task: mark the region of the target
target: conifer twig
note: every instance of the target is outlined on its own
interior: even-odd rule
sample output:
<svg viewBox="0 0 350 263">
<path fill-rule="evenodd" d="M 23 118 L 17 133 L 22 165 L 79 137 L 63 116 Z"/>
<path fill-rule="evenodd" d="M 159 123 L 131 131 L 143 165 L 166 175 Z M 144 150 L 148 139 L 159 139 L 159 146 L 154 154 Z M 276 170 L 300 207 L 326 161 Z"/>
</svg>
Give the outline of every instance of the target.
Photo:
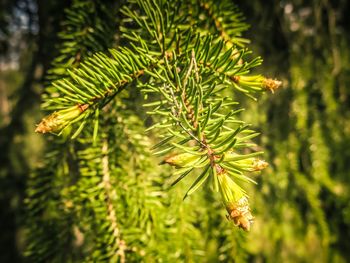
<svg viewBox="0 0 350 263">
<path fill-rule="evenodd" d="M 124 240 L 121 239 L 121 234 L 118 225 L 117 221 L 116 212 L 112 202 L 115 198 L 116 194 L 111 184 L 110 179 L 109 161 L 108 152 L 108 143 L 106 139 L 103 142 L 101 154 L 103 155 L 102 160 L 102 174 L 103 172 L 102 184 L 105 190 L 105 197 L 108 213 L 108 219 L 110 220 L 113 231 L 113 236 L 114 234 L 116 244 L 118 248 L 117 254 L 120 256 L 120 262 L 125 263 L 125 251 L 127 248 Z"/>
</svg>

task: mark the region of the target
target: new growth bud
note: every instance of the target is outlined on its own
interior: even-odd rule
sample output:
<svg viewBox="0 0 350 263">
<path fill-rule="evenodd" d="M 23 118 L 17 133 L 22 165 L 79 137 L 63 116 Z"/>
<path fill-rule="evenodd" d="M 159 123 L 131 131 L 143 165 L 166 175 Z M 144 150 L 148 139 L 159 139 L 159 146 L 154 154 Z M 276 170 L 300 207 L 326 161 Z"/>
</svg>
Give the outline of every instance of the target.
<svg viewBox="0 0 350 263">
<path fill-rule="evenodd" d="M 182 154 L 178 154 L 167 157 L 165 159 L 163 162 L 175 167 L 178 168 L 186 167 L 191 165 L 195 162 L 200 159 L 201 156 L 195 155 L 188 153 L 180 153 Z"/>
<path fill-rule="evenodd" d="M 228 213 L 227 218 L 233 221 L 235 225 L 241 228 L 246 231 L 249 231 L 253 222 L 253 217 L 250 211 L 248 199 L 243 189 L 238 186 L 225 172 L 217 175 L 218 179 L 220 192 L 222 196 L 224 204 Z"/>
<path fill-rule="evenodd" d="M 265 89 L 270 90 L 273 94 L 274 92 L 274 91 L 278 89 L 282 84 L 282 82 L 278 80 L 269 78 L 266 78 L 264 79 L 262 84 Z"/>
<path fill-rule="evenodd" d="M 239 200 L 235 203 L 233 203 L 226 205 L 226 207 L 228 214 L 228 218 L 234 221 L 235 225 L 239 227 L 248 232 L 250 229 L 253 222 L 254 217 L 252 215 L 250 211 L 249 203 L 248 202 L 248 198 L 245 196 Z"/>
<path fill-rule="evenodd" d="M 88 104 L 83 104 L 85 105 L 79 105 L 71 107 L 67 109 L 62 110 L 55 112 L 48 116 L 42 119 L 42 120 L 37 126 L 35 130 L 35 132 L 41 133 L 54 132 L 59 132 L 65 127 L 72 121 L 77 118 L 80 114 L 86 110 L 89 106 Z"/>
<path fill-rule="evenodd" d="M 253 161 L 252 167 L 253 171 L 260 171 L 264 169 L 269 165 L 266 161 L 255 158 Z"/>
<path fill-rule="evenodd" d="M 263 88 L 261 83 L 263 82 L 264 78 L 263 76 L 259 75 L 255 75 L 249 76 L 243 75 L 241 76 L 231 76 L 231 80 L 233 80 L 233 82 L 237 84 L 241 87 L 245 89 L 257 91 L 261 91 L 262 89 Z"/>
<path fill-rule="evenodd" d="M 249 157 L 245 157 L 245 155 L 240 155 L 232 151 L 225 154 L 225 161 L 231 162 L 233 164 L 241 169 L 249 172 L 260 171 L 266 168 L 269 164 L 265 161 L 257 158 Z"/>
</svg>

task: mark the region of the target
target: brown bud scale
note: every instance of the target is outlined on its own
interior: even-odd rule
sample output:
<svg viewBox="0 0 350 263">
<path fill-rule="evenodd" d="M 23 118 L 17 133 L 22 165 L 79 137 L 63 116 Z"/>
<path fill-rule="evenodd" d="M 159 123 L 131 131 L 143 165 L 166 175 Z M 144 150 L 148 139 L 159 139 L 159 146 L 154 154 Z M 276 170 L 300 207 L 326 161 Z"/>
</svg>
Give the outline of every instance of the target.
<svg viewBox="0 0 350 263">
<path fill-rule="evenodd" d="M 231 204 L 226 207 L 229 214 L 228 219 L 232 220 L 235 224 L 237 226 L 241 228 L 246 231 L 250 231 L 251 226 L 253 222 L 254 217 L 252 215 L 250 211 L 250 207 L 249 206 L 247 197 L 243 197 L 235 204 Z"/>
</svg>

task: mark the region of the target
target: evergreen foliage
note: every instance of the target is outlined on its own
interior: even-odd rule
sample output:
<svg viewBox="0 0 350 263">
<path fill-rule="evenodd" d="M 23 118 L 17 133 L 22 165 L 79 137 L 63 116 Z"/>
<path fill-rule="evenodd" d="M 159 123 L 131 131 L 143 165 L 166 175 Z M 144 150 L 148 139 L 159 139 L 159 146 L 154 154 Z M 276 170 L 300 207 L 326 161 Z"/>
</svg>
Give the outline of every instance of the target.
<svg viewBox="0 0 350 263">
<path fill-rule="evenodd" d="M 195 261 L 211 257 L 213 261 L 244 260 L 244 234 L 225 220 L 221 207 L 223 203 L 234 225 L 249 231 L 253 220 L 248 201 L 247 183 L 255 181 L 248 176 L 267 167 L 267 163 L 256 157 L 263 152 L 251 140 L 258 135 L 241 118 L 242 108 L 238 106 L 239 93 L 254 99 L 260 92 L 277 90 L 281 83 L 250 72 L 263 61 L 243 46 L 248 42 L 241 34 L 247 27 L 236 7 L 229 1 L 190 1 L 140 0 L 117 4 L 112 2 L 75 0 L 69 10 L 60 35 L 62 42 L 58 48 L 59 53 L 47 78 L 48 83 L 43 96 L 43 108 L 51 113 L 37 125 L 36 132 L 57 134 L 61 137 L 48 136 L 49 148 L 41 167 L 31 174 L 26 200 L 27 210 L 28 244 L 26 254 L 34 262 L 69 262 L 83 259 L 87 262 L 165 261 L 172 262 L 180 260 Z M 159 155 L 163 163 L 174 167 L 159 166 Z M 184 202 L 179 194 L 184 194 Z"/>
</svg>

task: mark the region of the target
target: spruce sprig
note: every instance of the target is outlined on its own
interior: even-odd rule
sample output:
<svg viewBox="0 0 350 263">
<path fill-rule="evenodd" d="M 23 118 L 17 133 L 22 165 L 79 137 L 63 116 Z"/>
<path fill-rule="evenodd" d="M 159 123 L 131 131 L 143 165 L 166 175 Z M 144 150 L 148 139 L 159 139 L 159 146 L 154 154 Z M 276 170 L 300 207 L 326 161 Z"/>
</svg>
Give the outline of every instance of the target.
<svg viewBox="0 0 350 263">
<path fill-rule="evenodd" d="M 172 66 L 166 59 L 164 64 L 169 65 L 164 72 L 160 72 L 142 88 L 144 92 L 152 94 L 157 91 L 163 96 L 159 101 L 144 105 L 155 107 L 149 114 L 154 115 L 159 115 L 163 121 L 154 125 L 148 129 L 158 128 L 162 135 L 162 141 L 155 146 L 157 156 L 171 153 L 163 162 L 173 166 L 178 169 L 176 173 L 179 177 L 173 182 L 173 186 L 187 176 L 194 170 L 198 168 L 202 171 L 187 191 L 185 198 L 194 192 L 211 176 L 213 188 L 221 193 L 226 207 L 230 216 L 236 224 L 244 229 L 249 230 L 252 217 L 249 212 L 249 208 L 246 200 L 246 194 L 231 177 L 238 181 L 253 182 L 250 178 L 244 175 L 244 172 L 258 171 L 266 167 L 266 162 L 253 158 L 261 153 L 240 154 L 238 149 L 249 148 L 251 139 L 258 135 L 238 119 L 237 114 L 242 110 L 233 108 L 238 104 L 232 98 L 220 95 L 226 85 L 217 85 L 216 80 L 204 75 L 201 71 L 207 71 L 205 67 L 199 68 L 194 49 L 189 58 L 176 59 Z M 257 167 L 257 163 L 262 164 Z"/>
<path fill-rule="evenodd" d="M 266 163 L 255 158 L 261 152 L 253 152 L 250 140 L 259 134 L 251 130 L 239 117 L 240 108 L 236 108 L 237 102 L 225 94 L 228 88 L 250 95 L 267 90 L 273 91 L 280 85 L 279 81 L 266 78 L 260 75 L 252 75 L 251 70 L 262 63 L 261 57 L 251 58 L 251 52 L 242 46 L 246 41 L 239 37 L 246 26 L 240 19 L 240 14 L 234 9 L 226 11 L 227 2 L 216 8 L 213 2 L 187 1 L 184 6 L 181 1 L 149 0 L 145 1 L 137 0 L 128 2 L 121 10 L 125 24 L 121 28 L 124 46 L 104 52 L 96 53 L 80 63 L 78 68 L 68 69 L 67 76 L 52 82 L 53 89 L 48 89 L 49 95 L 45 98 L 44 107 L 55 112 L 42 120 L 35 131 L 44 133 L 48 132 L 61 134 L 75 123 L 78 127 L 70 134 L 71 138 L 77 138 L 91 120 L 95 122 L 93 133 L 93 141 L 97 141 L 100 113 L 108 105 L 125 89 L 138 88 L 150 102 L 145 105 L 155 107 L 147 113 L 154 117 L 155 124 L 147 130 L 160 127 L 162 141 L 155 146 L 160 149 L 155 154 L 162 155 L 175 151 L 175 155 L 166 157 L 165 162 L 178 168 L 175 184 L 198 168 L 201 172 L 187 192 L 185 197 L 190 195 L 202 185 L 208 178 L 212 178 L 213 188 L 220 193 L 230 218 L 241 228 L 248 231 L 252 220 L 246 192 L 238 185 L 237 181 L 252 182 L 244 173 L 261 170 L 266 167 Z M 211 19 L 209 24 L 201 19 L 194 25 L 186 25 L 186 21 L 194 19 L 181 8 L 187 5 L 193 6 L 194 14 L 207 13 Z M 235 14 L 230 20 L 227 11 Z M 127 29 L 131 27 L 136 29 L 130 33 Z"/>
</svg>

